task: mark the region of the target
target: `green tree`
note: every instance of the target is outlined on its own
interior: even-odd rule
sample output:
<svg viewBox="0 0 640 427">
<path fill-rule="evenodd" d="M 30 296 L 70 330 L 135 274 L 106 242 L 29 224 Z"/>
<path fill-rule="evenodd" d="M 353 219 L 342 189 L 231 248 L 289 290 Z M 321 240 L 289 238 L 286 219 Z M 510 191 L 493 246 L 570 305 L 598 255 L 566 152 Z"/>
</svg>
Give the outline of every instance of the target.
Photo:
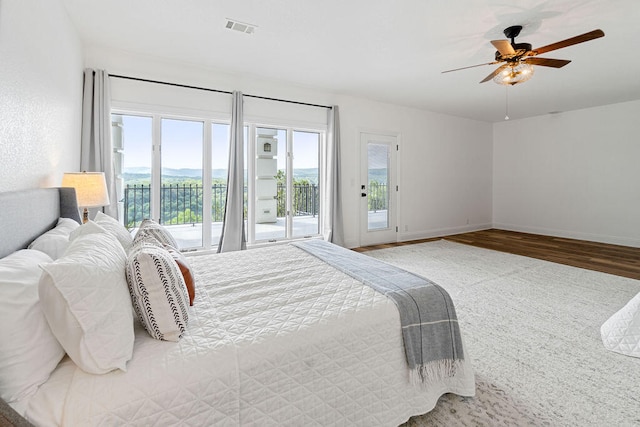
<svg viewBox="0 0 640 427">
<path fill-rule="evenodd" d="M 383 183 L 380 183 L 376 180 L 370 180 L 369 184 L 368 197 L 368 211 L 374 211 L 383 210 L 387 209 L 387 185 Z"/>
<path fill-rule="evenodd" d="M 284 217 L 286 214 L 286 175 L 284 170 L 278 170 L 275 176 L 277 184 L 277 217 Z"/>
</svg>

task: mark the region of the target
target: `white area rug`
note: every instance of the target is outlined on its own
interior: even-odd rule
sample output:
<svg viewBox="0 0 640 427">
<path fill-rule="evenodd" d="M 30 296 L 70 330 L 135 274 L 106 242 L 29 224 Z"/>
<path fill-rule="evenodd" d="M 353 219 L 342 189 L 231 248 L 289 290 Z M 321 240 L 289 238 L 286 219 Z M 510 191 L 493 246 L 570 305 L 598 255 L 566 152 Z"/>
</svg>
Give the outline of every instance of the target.
<svg viewBox="0 0 640 427">
<path fill-rule="evenodd" d="M 444 395 L 434 410 L 428 414 L 410 419 L 406 426 L 513 426 L 536 425 L 563 426 L 640 426 L 640 359 L 617 354 L 604 349 L 600 336 L 600 326 L 640 291 L 640 281 L 440 240 L 432 242 L 366 252 L 365 254 L 385 261 L 426 277 L 446 289 L 451 295 L 456 307 L 466 345 L 467 355 L 472 360 L 478 385 L 476 398 L 463 398 L 453 395 Z"/>
</svg>

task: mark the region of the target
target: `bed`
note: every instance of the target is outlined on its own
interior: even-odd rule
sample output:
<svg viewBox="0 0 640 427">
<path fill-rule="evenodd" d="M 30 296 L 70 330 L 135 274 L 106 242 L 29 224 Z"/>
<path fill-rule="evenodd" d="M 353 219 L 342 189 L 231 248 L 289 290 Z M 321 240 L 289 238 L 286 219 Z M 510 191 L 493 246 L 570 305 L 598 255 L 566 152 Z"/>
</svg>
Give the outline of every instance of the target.
<svg viewBox="0 0 640 427">
<path fill-rule="evenodd" d="M 154 339 L 147 325 L 128 310 L 132 324 L 132 348 L 125 365 L 104 373 L 93 373 L 67 351 L 45 380 L 9 405 L 35 425 L 352 425 L 398 425 L 412 416 L 430 412 L 444 392 L 473 397 L 475 390 L 474 376 L 467 356 L 453 371 L 445 369 L 422 381 L 411 381 L 398 306 L 388 297 L 302 248 L 289 244 L 223 254 L 197 254 L 187 258 L 195 281 L 195 296 L 192 306 L 174 312 L 180 335 L 175 341 Z M 40 189 L 0 194 L 1 255 L 5 257 L 24 250 L 36 238 L 55 226 L 60 215 L 79 220 L 73 198 L 66 189 Z M 119 340 L 127 339 L 125 332 L 109 337 L 105 352 L 120 353 Z M 52 310 L 48 299 L 38 302 L 43 311 Z M 36 200 L 38 209 L 24 210 Z"/>
</svg>

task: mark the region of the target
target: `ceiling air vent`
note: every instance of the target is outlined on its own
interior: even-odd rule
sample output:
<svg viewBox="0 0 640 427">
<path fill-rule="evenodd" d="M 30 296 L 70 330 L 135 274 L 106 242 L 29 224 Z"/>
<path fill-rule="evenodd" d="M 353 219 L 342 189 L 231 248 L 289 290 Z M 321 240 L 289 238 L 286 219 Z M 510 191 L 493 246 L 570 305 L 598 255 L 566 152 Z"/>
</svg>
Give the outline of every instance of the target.
<svg viewBox="0 0 640 427">
<path fill-rule="evenodd" d="M 228 19 L 227 17 L 226 28 L 229 29 L 242 32 L 248 34 L 253 34 L 255 30 L 256 26 L 251 24 L 244 23 L 234 20 Z"/>
</svg>

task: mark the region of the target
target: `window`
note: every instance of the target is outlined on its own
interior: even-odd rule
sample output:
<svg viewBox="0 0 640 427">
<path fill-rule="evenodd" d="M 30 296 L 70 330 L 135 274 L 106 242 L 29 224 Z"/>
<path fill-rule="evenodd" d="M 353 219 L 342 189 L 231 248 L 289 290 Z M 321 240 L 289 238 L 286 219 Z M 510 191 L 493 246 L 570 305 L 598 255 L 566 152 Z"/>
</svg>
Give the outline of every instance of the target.
<svg viewBox="0 0 640 427">
<path fill-rule="evenodd" d="M 220 238 L 225 199 L 228 162 L 229 124 L 211 121 L 166 117 L 155 115 L 150 116 L 113 113 L 112 117 L 114 145 L 122 159 L 121 164 L 116 163 L 123 224 L 130 229 L 137 227 L 144 218 L 151 218 L 165 225 L 182 248 L 203 248 L 216 247 Z"/>
<path fill-rule="evenodd" d="M 182 248 L 216 248 L 219 242 L 224 216 L 229 155 L 230 124 L 205 118 L 186 118 L 154 113 L 129 113 L 113 111 L 112 118 L 119 195 L 123 223 L 130 229 L 137 227 L 144 218 L 151 218 L 164 224 Z M 262 243 L 318 235 L 320 230 L 320 152 L 324 135 L 322 130 L 305 129 L 283 126 L 269 126 L 247 123 L 245 128 L 245 206 L 248 244 Z"/>
</svg>

